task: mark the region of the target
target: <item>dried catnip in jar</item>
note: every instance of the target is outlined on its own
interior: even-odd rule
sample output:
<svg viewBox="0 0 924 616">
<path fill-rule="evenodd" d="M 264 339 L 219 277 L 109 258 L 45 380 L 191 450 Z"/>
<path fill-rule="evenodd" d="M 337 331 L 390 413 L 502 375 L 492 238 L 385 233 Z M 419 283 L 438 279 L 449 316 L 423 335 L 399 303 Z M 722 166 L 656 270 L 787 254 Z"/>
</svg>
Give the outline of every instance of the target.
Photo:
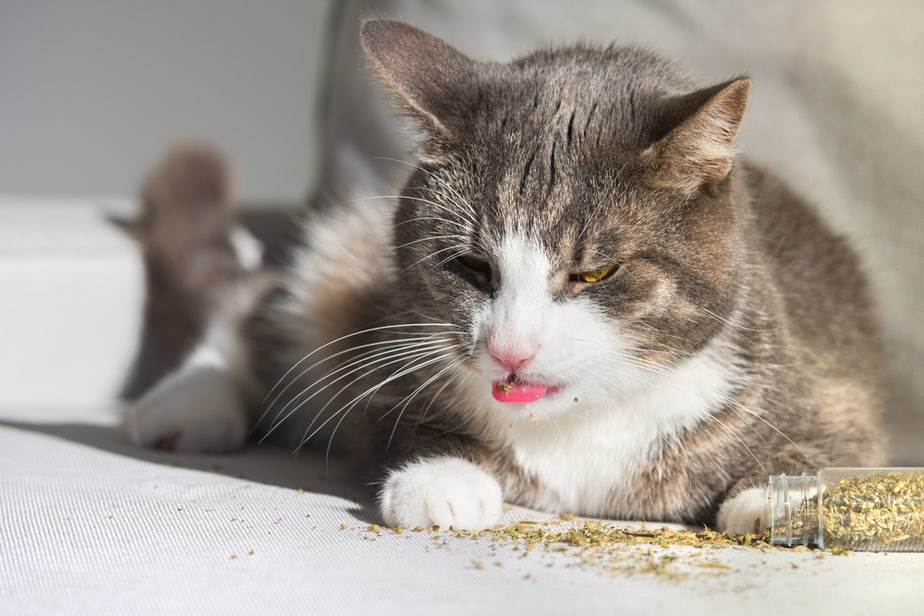
<svg viewBox="0 0 924 616">
<path fill-rule="evenodd" d="M 924 468 L 826 468 L 813 475 L 790 476 L 786 475 L 771 476 L 769 489 L 770 505 L 771 543 L 778 545 L 811 545 L 826 549 L 865 551 L 924 551 Z"/>
</svg>

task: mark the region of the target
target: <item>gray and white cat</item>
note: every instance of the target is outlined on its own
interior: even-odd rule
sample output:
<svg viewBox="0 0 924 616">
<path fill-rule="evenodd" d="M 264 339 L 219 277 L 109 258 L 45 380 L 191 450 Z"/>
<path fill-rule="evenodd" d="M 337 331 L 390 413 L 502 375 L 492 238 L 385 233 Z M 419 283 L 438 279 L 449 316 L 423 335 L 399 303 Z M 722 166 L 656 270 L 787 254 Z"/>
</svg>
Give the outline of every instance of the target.
<svg viewBox="0 0 924 616">
<path fill-rule="evenodd" d="M 474 61 L 437 38 L 399 21 L 368 21 L 362 27 L 362 43 L 375 70 L 422 131 L 420 154 L 400 195 L 341 204 L 308 218 L 305 244 L 279 282 L 242 283 L 231 291 L 186 362 L 127 410 L 126 422 L 133 439 L 144 445 L 218 452 L 240 447 L 257 417 L 268 430 L 295 425 L 306 442 L 347 446 L 379 479 L 381 516 L 385 524 L 478 528 L 497 523 L 504 500 L 543 510 L 616 518 L 709 523 L 737 533 L 763 527 L 764 487 L 769 474 L 882 463 L 880 342 L 863 273 L 851 248 L 780 181 L 736 158 L 734 145 L 751 85 L 746 77 L 700 90 L 666 61 L 640 48 L 579 46 L 537 52 L 506 64 Z"/>
</svg>

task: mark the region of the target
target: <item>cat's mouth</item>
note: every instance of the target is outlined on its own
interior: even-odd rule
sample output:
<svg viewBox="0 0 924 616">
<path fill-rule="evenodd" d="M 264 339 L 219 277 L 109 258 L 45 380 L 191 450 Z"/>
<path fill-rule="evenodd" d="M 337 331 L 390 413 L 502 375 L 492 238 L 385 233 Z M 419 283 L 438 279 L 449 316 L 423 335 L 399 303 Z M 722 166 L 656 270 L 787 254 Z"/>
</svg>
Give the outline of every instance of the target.
<svg viewBox="0 0 924 616">
<path fill-rule="evenodd" d="M 528 403 L 537 401 L 549 394 L 557 392 L 559 388 L 547 384 L 531 382 L 522 379 L 514 373 L 509 375 L 503 380 L 494 381 L 492 385 L 492 394 L 495 400 L 505 403 Z"/>
</svg>

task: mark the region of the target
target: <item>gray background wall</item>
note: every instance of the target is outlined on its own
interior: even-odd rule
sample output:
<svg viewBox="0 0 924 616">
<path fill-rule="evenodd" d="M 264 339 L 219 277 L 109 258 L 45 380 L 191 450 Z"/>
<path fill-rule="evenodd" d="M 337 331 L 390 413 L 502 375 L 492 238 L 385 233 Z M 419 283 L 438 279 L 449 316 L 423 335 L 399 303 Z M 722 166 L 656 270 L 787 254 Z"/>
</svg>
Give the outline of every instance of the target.
<svg viewBox="0 0 924 616">
<path fill-rule="evenodd" d="M 319 74 L 318 60 L 328 5 L 327 0 L 157 0 L 78 0 L 60 1 L 0 0 L 0 194 L 15 195 L 132 196 L 140 179 L 173 137 L 186 136 L 209 140 L 229 154 L 238 170 L 239 195 L 247 203 L 293 203 L 301 200 L 312 180 L 316 156 L 313 150 L 314 88 Z"/>
</svg>

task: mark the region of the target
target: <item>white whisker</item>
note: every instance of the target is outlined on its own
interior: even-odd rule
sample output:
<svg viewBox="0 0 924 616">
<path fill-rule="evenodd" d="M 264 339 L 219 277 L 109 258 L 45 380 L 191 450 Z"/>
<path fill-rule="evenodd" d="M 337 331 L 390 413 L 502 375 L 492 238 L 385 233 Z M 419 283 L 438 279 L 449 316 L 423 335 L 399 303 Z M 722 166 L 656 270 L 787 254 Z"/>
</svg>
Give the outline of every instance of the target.
<svg viewBox="0 0 924 616">
<path fill-rule="evenodd" d="M 451 191 L 459 201 L 458 205 L 465 207 L 472 216 L 476 215 L 474 207 L 448 183 L 443 181 L 431 172 L 414 163 L 393 158 L 385 157 L 376 157 L 372 160 L 382 160 L 405 165 L 418 170 L 426 174 L 430 177 L 439 181 L 441 187 L 445 188 Z"/>
<path fill-rule="evenodd" d="M 402 332 L 403 335 L 409 335 L 414 337 L 372 342 L 348 348 L 323 357 L 305 368 L 296 375 L 292 377 L 287 386 L 281 389 L 271 402 L 265 408 L 258 423 L 262 421 L 288 389 L 317 367 L 338 357 L 344 355 L 352 354 L 361 349 L 373 349 L 377 347 L 402 348 L 406 345 L 417 345 L 432 338 L 437 334 L 415 333 L 408 333 Z M 375 350 L 355 355 L 353 359 L 364 357 Z"/>
<path fill-rule="evenodd" d="M 334 399 L 354 383 L 364 378 L 369 374 L 383 367 L 397 363 L 409 357 L 414 358 L 426 356 L 443 350 L 441 343 L 433 342 L 424 348 L 419 346 L 410 346 L 398 353 L 393 353 L 388 349 L 377 352 L 375 359 L 363 358 L 352 361 L 346 366 L 335 371 L 335 373 L 350 369 L 333 380 L 327 380 L 332 374 L 327 375 L 318 381 L 313 383 L 293 397 L 277 414 L 264 439 L 280 425 L 311 400 L 337 383 L 372 366 L 373 370 L 367 370 L 359 377 L 352 380 L 329 399 Z M 308 396 L 298 401 L 303 396 L 313 388 L 322 383 L 324 385 Z M 299 403 L 286 412 L 297 400 Z"/>
<path fill-rule="evenodd" d="M 321 386 L 315 393 L 319 393 L 340 380 L 369 365 L 373 365 L 381 359 L 394 358 L 435 348 L 439 348 L 444 341 L 440 340 L 406 343 L 389 346 L 384 349 L 372 349 L 351 357 L 350 361 L 342 362 L 293 396 L 290 400 L 276 415 L 277 419 L 296 400 L 310 392 L 313 388 Z M 333 379 L 340 373 L 340 377 Z"/>
<path fill-rule="evenodd" d="M 309 427 L 299 445 L 298 450 L 303 446 L 321 430 L 338 416 L 350 410 L 363 399 L 370 395 L 374 396 L 382 387 L 421 369 L 442 361 L 447 358 L 452 357 L 452 353 L 445 353 L 419 363 L 409 362 L 375 385 L 368 388 L 353 398 L 333 413 L 312 431 L 308 433 L 315 421 Z M 316 418 L 327 409 L 336 397 L 335 396 L 317 413 Z M 343 388 L 338 394 L 343 392 L 347 388 Z M 424 356 L 431 356 L 431 353 Z"/>
<path fill-rule="evenodd" d="M 459 240 L 466 241 L 466 237 L 455 235 L 438 235 L 434 236 L 428 236 L 416 239 L 397 246 L 396 249 L 404 248 L 424 242 L 434 241 L 443 239 L 450 240 Z"/>
<path fill-rule="evenodd" d="M 718 418 L 712 413 L 709 414 L 709 419 L 716 422 L 721 426 L 736 440 L 741 444 L 754 460 L 764 474 L 768 474 L 765 468 L 758 457 L 754 453 L 746 441 L 739 436 L 732 428 Z"/>
<path fill-rule="evenodd" d="M 812 459 L 796 442 L 776 426 L 758 413 L 747 407 L 731 397 L 723 396 L 723 400 L 729 407 L 739 410 L 756 419 L 764 424 L 784 439 L 800 453 L 811 466 Z"/>
<path fill-rule="evenodd" d="M 398 425 L 405 412 L 410 404 L 423 390 L 450 370 L 454 368 L 461 362 L 458 360 L 442 368 L 432 376 L 426 380 L 409 394 L 381 416 L 383 418 L 391 413 L 401 405 L 401 408 L 395 421 L 386 445 L 386 450 L 389 449 Z"/>
<path fill-rule="evenodd" d="M 460 254 L 465 254 L 467 251 L 465 246 L 453 245 L 435 251 L 419 259 L 402 270 L 402 272 L 406 272 L 423 262 L 429 259 L 433 258 L 442 253 L 453 250 L 457 251 L 456 256 Z"/>
<path fill-rule="evenodd" d="M 321 352 L 330 346 L 356 336 L 378 332 L 387 332 L 388 330 L 419 327 L 442 327 L 457 328 L 452 324 L 440 322 L 423 322 L 421 323 L 403 323 L 372 327 L 350 333 L 339 337 L 321 346 L 316 348 L 304 356 L 293 365 L 275 384 L 264 397 L 263 401 L 265 402 L 290 374 L 294 370 L 302 363 L 317 353 Z"/>
</svg>

